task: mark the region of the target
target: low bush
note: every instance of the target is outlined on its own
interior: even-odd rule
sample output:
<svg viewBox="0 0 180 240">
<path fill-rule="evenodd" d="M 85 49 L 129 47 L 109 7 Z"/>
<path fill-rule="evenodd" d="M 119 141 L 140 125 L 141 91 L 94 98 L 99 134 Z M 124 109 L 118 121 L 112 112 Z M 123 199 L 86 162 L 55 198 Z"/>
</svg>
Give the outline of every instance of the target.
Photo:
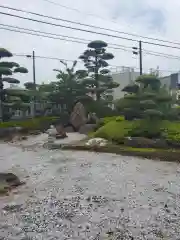
<svg viewBox="0 0 180 240">
<path fill-rule="evenodd" d="M 154 138 L 160 138 L 162 137 L 163 127 L 163 121 L 159 120 L 145 119 L 141 120 L 138 120 L 134 121 L 133 127 L 129 133 L 131 137 L 141 137 L 153 139 Z"/>
<path fill-rule="evenodd" d="M 137 120 L 131 121 L 125 120 L 124 121 L 122 117 L 117 117 L 106 118 L 102 119 L 100 128 L 93 134 L 93 137 L 100 137 L 112 141 L 119 143 L 124 143 L 124 138 L 128 136 L 135 137 L 142 137 L 152 139 L 163 139 L 169 142 L 176 142 L 180 144 L 180 122 L 174 121 L 159 121 L 141 120 Z"/>
<path fill-rule="evenodd" d="M 58 120 L 58 118 L 56 117 L 41 117 L 37 118 L 34 118 L 21 121 L 22 120 L 4 122 L 0 123 L 0 129 L 5 128 L 17 127 L 21 127 L 28 130 L 42 130 L 48 128 L 50 124 L 52 124 Z"/>
<path fill-rule="evenodd" d="M 173 121 L 175 122 L 164 121 L 163 132 L 162 134 L 164 138 L 168 141 L 176 142 L 180 143 L 180 122 Z"/>
<path fill-rule="evenodd" d="M 119 114 L 120 113 L 115 110 L 107 106 L 106 105 L 104 101 L 92 101 L 90 102 L 89 102 L 85 104 L 84 105 L 86 109 L 87 112 L 96 113 L 96 116 L 100 118 L 111 117 L 116 115 L 117 117 Z"/>
<path fill-rule="evenodd" d="M 123 120 L 125 121 L 118 121 L 114 120 L 109 122 L 99 129 L 94 133 L 94 137 L 99 137 L 104 138 L 110 141 L 113 141 L 119 143 L 119 144 L 124 142 L 124 137 L 130 136 L 129 135 L 129 133 L 133 127 L 134 122 L 133 121 L 129 121 Z"/>
<path fill-rule="evenodd" d="M 98 123 L 96 127 L 96 131 L 97 130 L 101 127 L 112 121 L 118 121 L 116 122 L 123 121 L 124 120 L 124 116 L 120 116 L 116 117 L 118 116 L 112 116 L 114 117 L 109 117 L 101 118 Z"/>
</svg>

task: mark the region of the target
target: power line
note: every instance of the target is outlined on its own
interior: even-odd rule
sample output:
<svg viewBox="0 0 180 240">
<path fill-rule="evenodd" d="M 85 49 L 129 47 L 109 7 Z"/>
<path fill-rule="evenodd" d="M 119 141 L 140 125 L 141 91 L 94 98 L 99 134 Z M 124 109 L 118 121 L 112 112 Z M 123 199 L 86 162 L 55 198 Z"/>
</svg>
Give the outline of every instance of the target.
<svg viewBox="0 0 180 240">
<path fill-rule="evenodd" d="M 138 42 L 138 40 L 128 38 L 115 35 L 111 35 L 111 34 L 97 32 L 89 30 L 67 26 L 61 24 L 57 24 L 44 21 L 31 18 L 24 17 L 13 14 L 8 13 L 0 12 L 0 14 L 4 15 L 18 18 L 31 21 L 45 24 L 57 27 L 61 27 L 74 30 L 82 31 L 84 32 L 96 34 L 104 36 L 117 38 L 131 41 L 136 42 Z M 144 43 L 152 45 L 164 47 L 176 49 L 180 49 L 180 47 L 173 46 L 162 44 L 150 42 L 142 41 L 142 43 Z"/>
<path fill-rule="evenodd" d="M 54 57 L 42 56 L 36 55 L 36 58 L 44 59 L 53 60 L 63 61 L 70 62 L 74 62 L 74 60 L 65 59 L 61 58 Z M 28 53 L 26 54 L 21 54 L 13 53 L 13 56 L 22 57 L 26 57 L 31 54 Z M 82 63 L 82 61 L 78 61 L 76 62 Z"/>
<path fill-rule="evenodd" d="M 65 37 L 77 40 L 86 41 L 87 41 L 87 44 L 90 40 L 91 42 L 91 40 L 81 38 L 68 36 L 69 35 L 64 35 L 60 34 L 47 32 L 36 30 L 29 28 L 22 28 L 24 27 L 15 26 L 7 24 L 1 24 L 0 22 L 0 26 L 14 28 L 21 30 L 25 30 L 34 32 L 36 33 L 45 34 L 61 37 Z"/>
<path fill-rule="evenodd" d="M 31 35 L 35 36 L 48 38 L 52 39 L 65 41 L 69 42 L 73 42 L 83 44 L 87 44 L 87 42 L 78 41 L 69 39 L 56 37 L 51 36 L 47 36 L 50 35 L 52 35 L 65 37 L 74 39 L 78 39 L 86 41 L 88 41 L 87 39 L 71 37 L 66 35 L 55 34 L 55 33 L 44 32 L 27 28 L 23 28 L 16 26 L 8 25 L 4 24 L 0 24 L 0 26 L 4 26 L 11 27 L 15 28 L 15 29 L 11 29 L 4 27 L 0 27 L 0 29 L 6 30 L 19 33 Z M 148 54 L 156 56 L 169 58 L 176 59 L 180 59 L 180 56 L 173 55 L 161 53 L 160 52 L 156 52 L 143 49 L 143 53 L 144 52 Z M 128 52 L 132 52 L 132 48 L 124 45 L 112 44 L 110 45 L 119 46 L 121 47 L 112 47 L 110 46 L 109 48 L 118 50 L 122 50 Z M 33 33 L 29 32 L 21 31 L 19 31 L 19 29 L 26 30 L 34 32 Z M 48 34 L 48 35 L 43 35 L 38 33 Z M 131 50 L 126 49 L 126 48 L 130 48 Z M 16 30 L 17 27 L 18 30 Z"/>
<path fill-rule="evenodd" d="M 19 9 L 6 6 L 0 5 L 1 8 L 7 9 L 24 13 L 31 14 L 37 16 L 38 16 L 50 19 L 55 20 L 63 21 L 68 23 L 80 25 L 82 26 L 94 28 L 104 30 L 127 35 L 139 38 L 149 39 L 150 40 L 173 44 L 180 45 L 180 42 L 177 42 L 166 40 L 155 38 L 148 37 L 136 34 L 134 34 L 122 31 L 115 30 L 107 28 L 97 26 L 88 24 L 80 23 L 82 22 L 73 21 L 65 19 L 64 19 L 57 17 L 50 16 L 38 13 L 24 10 Z M 47 0 L 43 0 L 46 1 L 53 3 L 52 2 L 52 1 Z M 58 5 L 62 6 L 62 5 L 58 3 Z"/>
<path fill-rule="evenodd" d="M 55 20 L 60 20 L 66 22 L 88 27 L 93 27 L 98 29 L 111 31 L 115 32 L 113 30 L 99 27 L 91 25 L 83 24 L 79 22 L 76 22 L 59 18 L 57 18 L 41 14 L 28 11 L 26 11 L 14 8 L 4 6 L 0 5 L 1 8 L 4 8 L 20 12 L 31 14 L 38 16 L 47 18 Z M 29 20 L 41 23 L 48 24 L 61 27 L 68 28 L 72 29 L 73 30 L 83 31 L 91 33 L 100 34 L 106 36 L 113 37 L 117 37 L 109 34 L 94 32 L 90 30 L 81 29 L 73 27 L 57 24 L 43 21 L 35 19 L 24 17 L 19 16 L 17 15 L 6 13 L 0 12 L 0 14 L 2 14 L 6 15 L 23 19 L 28 20 Z M 126 38 L 127 37 L 118 37 L 118 38 L 126 40 L 136 41 L 137 42 L 138 40 Z M 121 33 L 123 32 L 118 32 Z"/>
<path fill-rule="evenodd" d="M 63 35 L 55 33 L 46 32 L 32 29 L 28 28 L 24 28 L 17 26 L 10 25 L 6 24 L 0 24 L 0 26 L 6 27 L 15 28 L 19 30 L 23 30 L 32 31 L 32 32 L 45 34 L 61 37 L 64 37 L 73 39 L 82 41 L 86 41 L 86 45 L 87 44 L 91 41 L 93 40 L 91 40 L 82 38 L 67 36 L 68 35 Z M 122 48 L 127 48 L 131 49 L 131 53 L 132 51 L 132 47 L 127 46 L 123 45 L 115 44 L 109 44 L 108 42 L 108 46 L 110 46 L 109 48 L 118 49 L 122 49 L 120 48 L 111 47 L 111 46 L 124 47 Z"/>
<path fill-rule="evenodd" d="M 53 1 L 49 0 L 41 0 L 43 1 L 53 4 L 57 6 L 59 6 L 63 8 L 71 10 L 87 15 L 93 16 L 109 22 L 112 22 L 116 24 L 120 24 L 116 21 L 107 19 L 102 17 L 98 15 L 85 12 L 83 12 L 76 8 L 69 7 Z M 121 33 L 132 36 L 140 38 L 145 38 L 150 40 L 154 40 L 168 43 L 180 45 L 180 42 L 176 42 L 167 40 L 163 40 L 161 39 L 148 37 L 136 34 L 134 34 L 126 32 L 118 32 Z M 109 29 L 110 31 L 114 31 L 115 30 Z"/>
<path fill-rule="evenodd" d="M 36 55 L 36 58 L 44 59 L 49 60 L 56 60 L 61 61 L 59 60 L 70 62 L 74 62 L 74 60 L 65 59 L 61 58 L 55 57 L 46 56 Z M 126 66 L 108 65 L 113 68 L 127 68 L 131 69 L 130 68 L 136 69 L 140 70 L 139 69 L 138 67 Z M 28 57 L 26 56 L 30 54 L 29 53 L 25 54 L 25 53 L 23 54 L 13 53 L 13 56 L 22 57 Z M 166 72 L 173 73 L 178 71 L 176 70 L 172 71 L 174 70 L 160 69 L 158 70 L 162 72 Z M 83 62 L 78 60 L 77 62 L 81 63 Z M 148 69 L 142 68 L 145 70 L 150 70 Z"/>
<path fill-rule="evenodd" d="M 158 57 L 162 57 L 170 59 L 170 58 L 176 60 L 180 60 L 180 56 L 173 55 L 160 53 L 156 52 L 147 51 L 143 51 L 149 55 L 157 56 Z"/>
<path fill-rule="evenodd" d="M 89 33 L 97 34 L 110 37 L 114 37 L 117 38 L 131 41 L 138 42 L 138 40 L 128 38 L 124 37 L 122 37 L 114 35 L 103 33 L 101 33 L 90 30 L 83 29 L 69 26 L 66 26 L 61 24 L 57 24 L 49 22 L 44 21 L 31 18 L 19 16 L 17 15 L 8 13 L 0 12 L 0 14 L 4 15 L 18 18 L 31 21 L 45 24 L 57 27 L 60 27 L 74 30 L 81 31 Z"/>
<path fill-rule="evenodd" d="M 78 43 L 86 45 L 87 43 L 88 42 L 84 42 L 73 40 L 62 38 L 56 37 L 45 35 L 43 35 L 36 33 L 27 32 L 14 29 L 4 28 L 6 27 L 0 27 L 0 29 L 9 31 L 14 32 L 25 34 L 31 35 L 35 36 L 48 38 L 52 39 L 65 41 L 70 42 Z M 129 50 L 121 48 L 115 47 L 110 47 L 110 48 L 118 50 L 122 50 L 125 51 L 130 52 Z"/>
<path fill-rule="evenodd" d="M 87 45 L 87 42 L 85 42 L 74 40 L 67 39 L 63 38 L 50 36 L 46 35 L 43 35 L 38 33 L 34 33 L 22 31 L 21 30 L 11 29 L 4 27 L 0 27 L 0 29 L 9 31 L 14 32 L 25 34 L 31 35 L 35 36 L 48 38 L 52 39 L 65 41 L 70 42 L 78 43 L 82 44 Z M 131 51 L 123 48 L 117 47 L 109 47 L 112 49 L 121 50 L 129 52 Z"/>
<path fill-rule="evenodd" d="M 86 44 L 86 43 L 74 40 L 70 40 L 68 39 L 55 37 L 46 35 L 42 35 L 37 33 L 36 35 L 36 33 L 24 32 L 19 30 L 13 29 L 9 29 L 4 27 L 0 27 L 0 29 L 1 29 L 14 32 L 26 34 L 36 36 L 48 38 L 53 39 L 59 40 L 63 40 L 64 42 L 64 40 L 68 42 L 72 42 Z"/>
<path fill-rule="evenodd" d="M 80 11 L 79 9 L 66 6 L 59 3 L 48 0 L 43 0 L 43 1 L 56 5 L 66 9 L 75 11 L 83 14 L 99 18 L 103 20 L 109 21 L 109 20 L 98 15 L 92 13 L 84 12 Z M 111 22 L 118 23 L 114 21 L 113 21 Z"/>
<path fill-rule="evenodd" d="M 65 41 L 74 42 L 82 44 L 87 44 L 87 43 L 92 40 L 88 40 L 83 38 L 79 38 L 71 37 L 66 35 L 62 35 L 54 33 L 45 32 L 28 28 L 24 28 L 16 26 L 4 24 L 0 24 L 0 26 L 3 26 L 2 28 L 0 27 L 0 29 L 8 30 L 9 31 L 13 31 L 14 29 L 5 28 L 6 26 L 8 27 L 15 28 L 15 31 L 15 32 L 32 35 L 34 36 L 38 36 L 50 38 Z M 175 59 L 180 59 L 180 56 L 173 55 L 161 53 L 161 52 L 150 51 L 145 49 L 143 49 L 143 53 L 144 52 L 148 54 L 161 57 L 165 57 Z M 109 48 L 126 51 L 127 52 L 132 52 L 132 48 L 124 45 L 115 44 L 111 44 L 109 47 Z M 50 35 L 64 37 L 85 41 L 88 41 L 86 42 L 77 41 L 73 41 L 70 39 L 60 38 L 52 37 L 44 35 L 41 35 L 41 33 Z M 22 30 L 31 31 L 34 33 L 29 32 L 19 31 L 18 30 Z M 110 47 L 112 46 L 118 46 L 116 47 Z M 37 33 L 39 34 L 34 34 Z"/>
</svg>

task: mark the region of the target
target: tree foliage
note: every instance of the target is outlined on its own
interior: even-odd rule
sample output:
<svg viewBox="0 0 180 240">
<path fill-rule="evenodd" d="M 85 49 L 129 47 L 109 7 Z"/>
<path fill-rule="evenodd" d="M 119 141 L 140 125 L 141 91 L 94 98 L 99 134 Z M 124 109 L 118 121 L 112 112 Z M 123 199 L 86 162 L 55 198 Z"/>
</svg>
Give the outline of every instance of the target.
<svg viewBox="0 0 180 240">
<path fill-rule="evenodd" d="M 16 73 L 27 73 L 28 71 L 26 68 L 22 67 L 17 63 L 15 62 L 11 62 L 1 61 L 0 64 L 0 120 L 6 120 L 10 118 L 9 112 L 9 108 L 11 105 L 11 109 L 12 108 L 18 105 L 21 101 L 21 99 L 16 96 L 13 99 L 12 94 L 12 92 L 10 92 L 5 89 L 4 88 L 4 82 L 6 82 L 12 84 L 18 84 L 19 82 L 19 80 L 15 78 L 11 77 L 8 77 Z M 0 59 L 7 57 L 11 57 L 14 55 L 7 50 L 3 48 L 0 48 Z"/>
<path fill-rule="evenodd" d="M 162 87 L 160 81 L 157 76 L 151 74 L 149 75 L 143 75 L 137 78 L 135 82 L 132 84 L 126 86 L 122 91 L 126 92 L 125 96 L 117 102 L 117 106 L 118 110 L 122 112 L 125 116 L 127 119 L 142 118 L 148 118 L 153 119 L 157 118 L 157 119 L 161 118 L 166 119 L 168 118 L 168 113 L 171 112 L 172 106 L 172 98 L 169 93 L 167 89 L 163 86 Z"/>
<path fill-rule="evenodd" d="M 71 67 L 67 67 L 69 66 L 65 63 L 66 62 L 60 61 L 64 66 L 65 70 L 58 69 L 54 69 L 54 70 L 57 74 L 56 75 L 56 81 L 51 82 L 48 84 L 44 84 L 39 85 L 39 92 L 46 92 L 48 95 L 48 100 L 53 103 L 64 105 L 66 105 L 66 108 L 69 113 L 72 109 L 72 108 L 76 101 L 91 101 L 92 99 L 86 94 L 89 92 L 88 88 L 84 84 L 83 79 L 88 75 L 86 70 L 76 70 L 77 61 L 74 61 Z"/>
<path fill-rule="evenodd" d="M 99 40 L 95 41 L 93 41 L 88 44 L 88 48 L 79 58 L 83 60 L 84 64 L 84 65 L 87 69 L 88 73 L 88 78 L 84 78 L 84 85 L 88 88 L 91 93 L 96 95 L 96 99 L 99 100 L 104 96 L 106 95 L 110 95 L 107 90 L 115 88 L 119 86 L 117 83 L 114 83 L 109 69 L 106 69 L 109 65 L 107 61 L 113 59 L 114 55 L 111 53 L 106 52 L 107 43 Z"/>
</svg>

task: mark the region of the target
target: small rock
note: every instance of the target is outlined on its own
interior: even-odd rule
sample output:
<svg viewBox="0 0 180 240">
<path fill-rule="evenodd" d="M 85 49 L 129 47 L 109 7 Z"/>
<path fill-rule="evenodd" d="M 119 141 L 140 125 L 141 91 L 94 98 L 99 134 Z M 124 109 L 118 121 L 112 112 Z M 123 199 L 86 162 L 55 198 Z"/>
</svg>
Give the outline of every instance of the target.
<svg viewBox="0 0 180 240">
<path fill-rule="evenodd" d="M 29 138 L 26 136 L 21 136 L 21 140 L 27 140 Z"/>
<path fill-rule="evenodd" d="M 115 233 L 111 230 L 110 230 L 106 233 L 108 236 L 111 236 Z"/>
<path fill-rule="evenodd" d="M 108 141 L 102 138 L 94 138 L 89 140 L 84 144 L 87 146 L 93 146 L 91 147 L 97 146 L 101 146 L 102 147 L 107 145 Z"/>
<path fill-rule="evenodd" d="M 0 173 L 0 192 L 1 194 L 5 194 L 9 192 L 8 191 L 15 187 L 17 187 L 25 183 L 20 181 L 20 180 L 15 174 L 11 173 Z"/>
<path fill-rule="evenodd" d="M 91 201 L 91 197 L 90 196 L 86 198 L 86 201 L 90 202 Z"/>
<path fill-rule="evenodd" d="M 6 211 L 12 211 L 12 212 L 16 211 L 14 212 L 21 210 L 22 206 L 22 204 L 11 203 L 7 205 L 2 209 Z"/>
</svg>

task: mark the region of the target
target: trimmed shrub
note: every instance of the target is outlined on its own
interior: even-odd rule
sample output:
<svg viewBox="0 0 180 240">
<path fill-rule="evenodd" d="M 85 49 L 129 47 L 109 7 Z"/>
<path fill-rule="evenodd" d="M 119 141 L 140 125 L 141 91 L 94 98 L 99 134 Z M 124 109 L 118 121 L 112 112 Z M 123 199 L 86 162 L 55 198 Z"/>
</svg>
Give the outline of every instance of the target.
<svg viewBox="0 0 180 240">
<path fill-rule="evenodd" d="M 109 117 L 101 118 L 97 124 L 96 129 L 97 130 L 101 127 L 112 121 L 117 121 L 117 122 L 125 120 L 124 117 L 125 116 L 120 116 L 116 117 L 118 116 L 112 116 L 114 117 Z"/>
<path fill-rule="evenodd" d="M 96 113 L 97 117 L 102 118 L 107 117 L 111 117 L 116 115 L 117 117 L 119 114 L 120 113 L 107 106 L 106 105 L 104 101 L 92 101 L 90 102 L 84 103 L 85 108 L 87 112 Z"/>
<path fill-rule="evenodd" d="M 180 122 L 177 122 L 173 121 L 175 122 L 164 121 L 163 128 L 164 126 L 163 132 L 163 136 L 167 141 L 171 141 L 180 143 Z"/>
<path fill-rule="evenodd" d="M 155 140 L 142 137 L 133 137 L 130 139 L 126 138 L 124 144 L 127 146 L 129 146 L 137 148 L 161 148 L 161 149 L 169 147 L 168 146 L 168 145 L 166 141 L 162 139 Z"/>
<path fill-rule="evenodd" d="M 113 141 L 119 143 L 119 144 L 124 142 L 124 138 L 128 136 L 129 136 L 129 132 L 130 132 L 133 126 L 133 121 L 118 121 L 118 122 L 115 120 L 109 122 L 99 129 L 94 133 L 94 137 L 99 137 L 104 138 L 110 141 Z"/>
<path fill-rule="evenodd" d="M 125 119 L 125 117 L 123 116 L 119 116 L 117 117 L 116 118 L 116 122 L 124 121 Z"/>
<path fill-rule="evenodd" d="M 162 127 L 163 123 L 164 122 L 160 120 L 144 119 L 142 120 L 138 120 L 134 121 L 134 123 L 133 127 L 130 132 L 129 131 L 130 136 L 134 137 L 138 137 L 151 138 L 149 139 L 156 138 L 161 138 L 163 129 Z"/>
<path fill-rule="evenodd" d="M 171 121 L 156 119 L 153 120 L 147 119 L 130 121 L 124 120 L 124 117 L 120 116 L 119 117 L 115 116 L 113 117 L 109 117 L 101 119 L 97 127 L 98 127 L 97 131 L 95 133 L 91 134 L 91 137 L 99 137 L 104 138 L 110 141 L 113 141 L 120 144 L 124 144 L 125 140 L 125 138 L 129 136 L 138 138 L 136 137 L 151 139 L 160 139 L 160 144 L 155 144 L 165 146 L 164 142 L 167 142 L 171 147 L 178 145 L 179 148 L 180 144 L 180 122 L 176 121 Z M 162 143 L 163 140 L 163 145 Z"/>
<path fill-rule="evenodd" d="M 152 120 L 147 119 L 130 121 L 126 120 L 124 120 L 124 118 L 120 116 L 119 117 L 115 116 L 114 117 L 110 117 L 106 118 L 100 120 L 99 127 L 98 125 L 99 129 L 94 133 L 90 135 L 93 137 L 99 137 L 104 138 L 110 141 L 113 141 L 120 144 L 124 144 L 125 138 L 129 136 L 134 137 L 140 137 L 150 139 L 160 139 L 165 141 L 168 142 L 169 146 L 173 146 L 177 145 L 180 146 L 180 122 L 176 122 L 161 120 Z"/>
</svg>

